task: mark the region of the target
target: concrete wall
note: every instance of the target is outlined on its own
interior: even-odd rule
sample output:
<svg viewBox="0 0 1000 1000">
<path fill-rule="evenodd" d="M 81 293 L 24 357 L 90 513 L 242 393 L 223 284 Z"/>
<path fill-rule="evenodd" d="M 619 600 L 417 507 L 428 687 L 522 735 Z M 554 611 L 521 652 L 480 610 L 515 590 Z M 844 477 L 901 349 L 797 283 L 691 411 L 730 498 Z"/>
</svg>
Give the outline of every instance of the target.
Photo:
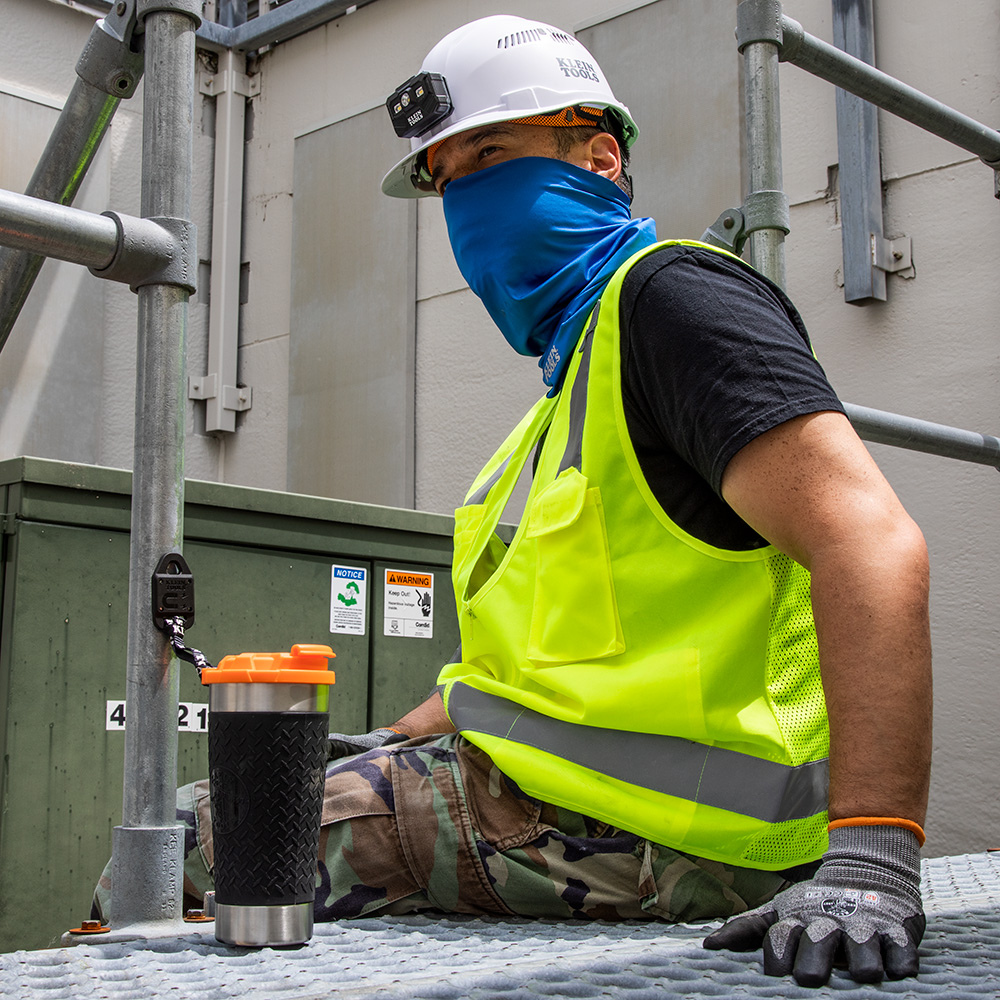
<svg viewBox="0 0 1000 1000">
<path fill-rule="evenodd" d="M 792 231 L 787 242 L 789 287 L 836 389 L 849 401 L 997 434 L 1000 428 L 996 323 L 998 293 L 987 253 L 1000 225 L 991 172 L 971 156 L 886 115 L 880 115 L 886 235 L 912 237 L 915 270 L 907 277 L 890 276 L 887 302 L 856 307 L 842 301 L 834 89 L 791 66 L 781 67 L 785 185 L 792 201 Z M 260 78 L 260 92 L 250 105 L 246 149 L 243 257 L 249 269 L 248 298 L 241 319 L 240 381 L 253 388 L 253 408 L 238 417 L 235 435 L 206 436 L 199 403 L 189 402 L 189 476 L 284 490 L 288 455 L 298 445 L 288 432 L 288 374 L 295 137 L 374 105 L 417 68 L 428 48 L 448 30 L 474 17 L 506 11 L 544 19 L 570 30 L 623 8 L 607 0 L 541 0 L 495 3 L 482 0 L 382 0 L 261 54 L 250 67 Z M 999 533 L 996 470 L 872 445 L 872 452 L 928 537 L 932 555 L 937 714 L 934 776 L 926 853 L 943 854 L 991 847 L 1000 811 L 995 778 L 984 764 L 1000 752 L 994 717 L 1000 686 L 996 667 Z M 541 391 L 536 365 L 507 348 L 453 266 L 438 202 L 424 200 L 418 207 L 414 416 L 414 495 L 417 508 L 450 512 L 499 439 Z M 124 467 L 131 462 L 131 384 L 134 361 L 134 297 L 122 287 L 83 292 L 83 283 L 70 275 L 29 307 L 0 364 L 0 459 L 30 447 L 39 454 Z M 977 119 L 994 124 L 1000 54 L 1000 19 L 994 5 L 972 0 L 960 18 L 942 18 L 934 0 L 876 0 L 876 46 L 878 66 Z M 70 88 L 73 64 L 92 23 L 85 15 L 51 2 L 7 0 L 0 49 L 0 98 L 21 101 L 34 93 L 47 116 Z M 119 111 L 100 167 L 84 196 L 86 207 L 138 211 L 139 99 Z M 201 256 L 209 259 L 213 101 L 199 96 L 196 111 L 196 215 Z M 832 41 L 830 0 L 789 0 L 784 9 L 811 33 Z M 189 371 L 204 374 L 207 307 L 201 294 L 191 309 Z M 380 180 L 359 174 L 349 157 L 330 165 L 331 199 Z M 10 138 L 0 137 L 0 186 L 22 185 L 29 143 L 12 156 Z M 64 428 L 86 423 L 73 444 L 56 427 L 30 437 L 44 407 L 58 414 Z M 93 356 L 62 365 L 59 344 L 78 336 L 91 337 Z M 374 234 L 348 233 L 358 255 L 373 254 Z M 684 70 L 694 75 L 714 70 L 700 60 Z M 28 367 L 31 341 L 47 337 Z M 660 230 L 674 235 L 670 219 L 660 219 Z M 668 183 L 669 155 L 658 166 Z M 717 58 L 736 61 L 735 46 Z"/>
</svg>

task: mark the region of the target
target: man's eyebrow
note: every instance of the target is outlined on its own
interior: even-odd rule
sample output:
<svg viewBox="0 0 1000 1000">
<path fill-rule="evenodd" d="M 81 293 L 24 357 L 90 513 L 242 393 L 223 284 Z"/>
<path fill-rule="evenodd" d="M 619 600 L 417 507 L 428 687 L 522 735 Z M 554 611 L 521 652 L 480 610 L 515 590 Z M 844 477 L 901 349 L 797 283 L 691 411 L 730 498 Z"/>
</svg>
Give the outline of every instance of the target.
<svg viewBox="0 0 1000 1000">
<path fill-rule="evenodd" d="M 482 140 L 498 135 L 508 135 L 512 134 L 514 130 L 509 123 L 500 122 L 488 125 L 474 131 L 465 134 L 459 137 L 459 145 L 463 148 L 467 148 L 476 144 Z"/>
<path fill-rule="evenodd" d="M 497 136 L 503 136 L 512 134 L 514 130 L 510 127 L 510 123 L 501 122 L 488 125 L 471 132 L 459 134 L 457 138 L 457 144 L 463 151 L 485 140 Z M 441 174 L 442 168 L 438 163 L 432 172 L 430 183 L 434 184 Z"/>
</svg>

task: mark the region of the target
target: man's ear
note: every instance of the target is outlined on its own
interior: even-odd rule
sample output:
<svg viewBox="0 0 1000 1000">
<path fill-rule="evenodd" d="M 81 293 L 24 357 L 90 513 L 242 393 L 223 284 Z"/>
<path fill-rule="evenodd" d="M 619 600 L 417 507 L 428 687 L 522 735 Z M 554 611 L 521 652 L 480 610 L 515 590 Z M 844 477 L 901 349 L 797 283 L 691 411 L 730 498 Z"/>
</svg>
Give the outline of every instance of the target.
<svg viewBox="0 0 1000 1000">
<path fill-rule="evenodd" d="M 613 182 L 617 182 L 622 170 L 622 159 L 620 149 L 616 139 L 608 132 L 598 132 L 585 141 L 583 152 L 588 164 L 588 168 L 594 172 L 600 174 Z"/>
</svg>

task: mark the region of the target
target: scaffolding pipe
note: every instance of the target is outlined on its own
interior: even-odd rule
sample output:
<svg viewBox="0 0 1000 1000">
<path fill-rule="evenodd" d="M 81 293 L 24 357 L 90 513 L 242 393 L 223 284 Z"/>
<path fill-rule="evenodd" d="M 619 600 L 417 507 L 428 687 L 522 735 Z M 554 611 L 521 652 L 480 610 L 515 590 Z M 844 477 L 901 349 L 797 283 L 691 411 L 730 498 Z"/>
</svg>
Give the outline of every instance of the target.
<svg viewBox="0 0 1000 1000">
<path fill-rule="evenodd" d="M 779 46 L 770 40 L 754 40 L 743 46 L 748 171 L 749 191 L 743 207 L 753 266 L 782 288 L 786 286 L 784 237 L 788 230 L 788 209 L 782 180 L 779 88 Z"/>
<path fill-rule="evenodd" d="M 154 627 L 150 612 L 150 580 L 161 555 L 180 550 L 183 531 L 184 473 L 184 384 L 188 289 L 175 284 L 149 284 L 138 289 L 138 344 L 130 558 L 123 819 L 114 832 L 112 920 L 115 928 L 181 919 L 183 875 L 183 838 L 175 813 L 179 672 L 166 636 Z M 142 216 L 189 219 L 191 198 L 196 14 L 182 9 L 184 0 L 175 0 L 170 11 L 162 0 L 145 16 L 146 76 L 143 116 Z"/>
<path fill-rule="evenodd" d="M 267 46 L 278 44 L 351 13 L 375 0 L 293 0 L 243 23 L 224 24 L 221 15 L 219 22 L 205 21 L 197 31 L 198 46 L 218 52 L 229 50 L 241 54 L 252 52 Z"/>
<path fill-rule="evenodd" d="M 73 201 L 120 101 L 118 97 L 112 96 L 78 77 L 73 87 L 25 192 L 30 196 L 65 206 Z M 0 250 L 0 351 L 4 345 L 40 270 L 45 257 L 23 250 L 9 248 Z"/>
<path fill-rule="evenodd" d="M 993 168 L 1000 166 L 1000 133 L 945 105 L 852 56 L 805 32 L 800 24 L 783 14 L 781 18 L 782 41 L 780 58 L 942 138 L 976 155 Z"/>
<path fill-rule="evenodd" d="M 243 53 L 257 50 L 263 46 L 276 44 L 323 25 L 330 21 L 354 12 L 358 8 L 365 6 L 374 0 L 295 0 L 295 3 L 287 3 L 243 24 L 235 25 L 230 31 L 227 44 L 235 51 Z"/>
<path fill-rule="evenodd" d="M 144 285 L 166 283 L 194 290 L 193 274 L 196 269 L 196 231 L 192 221 L 174 218 L 137 218 L 113 211 L 98 215 L 0 189 L 0 245 L 88 266 L 96 276 L 129 284 L 134 290 Z"/>
<path fill-rule="evenodd" d="M 845 410 L 860 437 L 866 440 L 978 464 L 989 465 L 1000 470 L 1000 438 L 852 404 L 844 403 Z"/>
<path fill-rule="evenodd" d="M 99 215 L 0 189 L 0 246 L 20 250 L 31 256 L 52 257 L 98 269 L 106 268 L 113 261 L 118 245 L 118 227 L 111 217 Z"/>
</svg>

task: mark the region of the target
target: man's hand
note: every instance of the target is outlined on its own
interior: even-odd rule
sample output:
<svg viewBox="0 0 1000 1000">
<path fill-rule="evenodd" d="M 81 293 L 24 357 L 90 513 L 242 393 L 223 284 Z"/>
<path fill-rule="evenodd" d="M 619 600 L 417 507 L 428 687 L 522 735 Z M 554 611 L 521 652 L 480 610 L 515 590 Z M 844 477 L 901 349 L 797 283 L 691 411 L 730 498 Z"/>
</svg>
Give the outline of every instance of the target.
<svg viewBox="0 0 1000 1000">
<path fill-rule="evenodd" d="M 409 712 L 390 727 L 384 727 L 361 735 L 330 734 L 330 750 L 328 761 L 365 752 L 378 747 L 390 745 L 416 737 L 453 732 L 454 727 L 446 715 L 440 694 L 435 691 L 425 701 Z"/>
<path fill-rule="evenodd" d="M 392 728 L 380 728 L 365 734 L 351 735 L 336 733 L 329 734 L 330 747 L 328 756 L 328 760 L 333 760 L 362 753 L 375 748 L 400 742 L 410 739 L 408 735 Z"/>
<path fill-rule="evenodd" d="M 847 826 L 830 831 L 830 847 L 814 877 L 779 893 L 770 903 L 736 917 L 707 937 L 703 945 L 710 949 L 754 950 L 764 944 L 764 973 L 773 976 L 793 975 L 799 985 L 816 987 L 827 983 L 835 961 L 845 961 L 850 975 L 858 982 L 880 982 L 883 978 L 898 979 L 918 974 L 917 947 L 926 928 L 919 889 L 919 846 L 914 832 L 894 826 Z"/>
</svg>

